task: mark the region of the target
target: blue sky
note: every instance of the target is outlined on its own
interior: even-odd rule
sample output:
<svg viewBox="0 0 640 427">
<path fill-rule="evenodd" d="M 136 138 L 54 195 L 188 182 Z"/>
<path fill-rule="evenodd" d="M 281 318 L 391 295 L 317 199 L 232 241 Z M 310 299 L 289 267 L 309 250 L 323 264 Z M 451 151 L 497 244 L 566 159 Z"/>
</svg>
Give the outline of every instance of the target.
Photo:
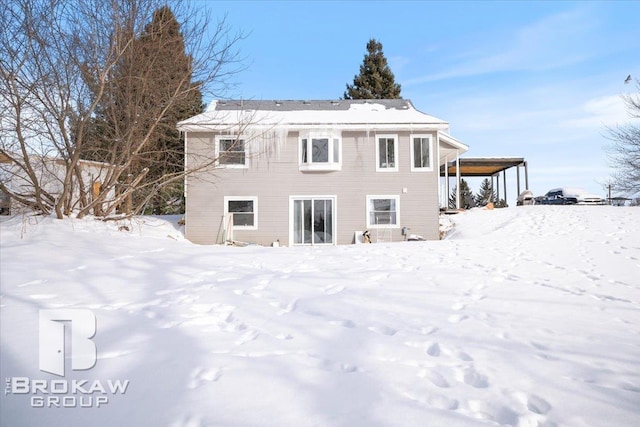
<svg viewBox="0 0 640 427">
<path fill-rule="evenodd" d="M 205 5 L 217 18 L 226 14 L 228 26 L 248 35 L 239 45 L 246 69 L 235 77 L 236 89 L 227 97 L 251 99 L 335 99 L 343 96 L 346 83 L 352 83 L 366 52 L 366 43 L 371 37 L 379 40 L 404 97 L 411 99 L 417 109 L 450 122 L 452 135 L 471 147 L 466 157 L 505 156 L 523 157 L 528 161 L 530 187 L 536 196 L 558 186 L 580 186 L 603 196 L 609 172 L 606 152 L 605 126 L 628 120 L 620 95 L 636 90 L 635 85 L 622 83 L 628 75 L 640 80 L 640 1 L 582 2 L 519 2 L 325 1 L 321 2 L 275 1 L 215 1 Z M 508 183 L 515 184 L 515 168 L 507 172 Z M 511 204 L 517 195 L 511 184 L 508 195 Z M 470 180 L 472 191 L 477 191 L 480 182 Z"/>
</svg>

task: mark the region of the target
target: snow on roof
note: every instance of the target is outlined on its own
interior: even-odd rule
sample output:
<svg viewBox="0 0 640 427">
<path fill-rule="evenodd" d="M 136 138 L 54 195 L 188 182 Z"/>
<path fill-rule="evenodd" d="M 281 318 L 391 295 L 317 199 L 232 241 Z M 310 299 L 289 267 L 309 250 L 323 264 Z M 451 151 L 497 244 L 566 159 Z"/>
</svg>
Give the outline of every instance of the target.
<svg viewBox="0 0 640 427">
<path fill-rule="evenodd" d="M 241 123 L 257 126 L 285 126 L 289 127 L 308 126 L 333 126 L 366 127 L 391 125 L 409 128 L 428 127 L 435 129 L 448 130 L 448 122 L 416 110 L 409 99 L 377 99 L 375 100 L 267 100 L 257 101 L 249 100 L 213 101 L 204 113 L 178 123 L 178 129 L 185 131 L 204 130 Z"/>
</svg>

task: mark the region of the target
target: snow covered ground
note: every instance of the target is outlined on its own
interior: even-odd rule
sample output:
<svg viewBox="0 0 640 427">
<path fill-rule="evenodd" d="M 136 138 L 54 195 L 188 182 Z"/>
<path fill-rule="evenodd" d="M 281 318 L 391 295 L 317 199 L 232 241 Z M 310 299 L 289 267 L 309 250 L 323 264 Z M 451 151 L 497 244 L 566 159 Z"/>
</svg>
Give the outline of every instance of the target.
<svg viewBox="0 0 640 427">
<path fill-rule="evenodd" d="M 529 206 L 497 210 L 474 210 L 447 218 L 455 223 L 446 240 L 333 247 L 284 248 L 197 246 L 187 242 L 173 225 L 157 219 L 139 219 L 120 230 L 121 224 L 93 221 L 12 218 L 1 223 L 0 369 L 5 384 L 0 403 L 0 426 L 465 426 L 640 426 L 640 208 L 597 206 Z M 39 309 L 89 309 L 96 317 L 97 364 L 90 370 L 72 370 L 68 347 L 66 378 L 39 371 L 38 326 Z M 125 393 L 100 393 L 100 386 L 116 380 L 128 381 Z M 73 394 L 60 391 L 74 379 L 83 380 Z"/>
</svg>

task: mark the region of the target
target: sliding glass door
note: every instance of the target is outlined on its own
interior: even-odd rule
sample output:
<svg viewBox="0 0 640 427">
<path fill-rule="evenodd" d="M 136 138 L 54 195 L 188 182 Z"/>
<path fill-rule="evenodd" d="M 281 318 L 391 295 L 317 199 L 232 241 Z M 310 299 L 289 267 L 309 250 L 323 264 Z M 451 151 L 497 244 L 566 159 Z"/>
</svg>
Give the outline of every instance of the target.
<svg viewBox="0 0 640 427">
<path fill-rule="evenodd" d="M 320 197 L 301 197 L 299 198 L 293 198 L 292 212 L 293 218 L 293 244 L 299 245 L 304 244 L 314 245 L 323 244 L 334 244 L 334 198 Z"/>
</svg>

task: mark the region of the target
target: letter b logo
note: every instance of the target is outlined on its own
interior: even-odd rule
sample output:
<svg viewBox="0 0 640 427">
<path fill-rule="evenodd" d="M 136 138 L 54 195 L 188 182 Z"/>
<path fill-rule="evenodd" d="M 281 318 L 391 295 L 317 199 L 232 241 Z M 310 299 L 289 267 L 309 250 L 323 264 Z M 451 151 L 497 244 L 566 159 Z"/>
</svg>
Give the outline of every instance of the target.
<svg viewBox="0 0 640 427">
<path fill-rule="evenodd" d="M 91 339 L 96 334 L 96 318 L 92 311 L 84 309 L 53 309 L 39 311 L 39 367 L 41 371 L 61 376 L 65 376 L 65 324 L 65 320 L 71 327 L 71 369 L 76 370 L 87 370 L 95 366 L 97 358 L 97 352 L 95 344 Z"/>
</svg>

